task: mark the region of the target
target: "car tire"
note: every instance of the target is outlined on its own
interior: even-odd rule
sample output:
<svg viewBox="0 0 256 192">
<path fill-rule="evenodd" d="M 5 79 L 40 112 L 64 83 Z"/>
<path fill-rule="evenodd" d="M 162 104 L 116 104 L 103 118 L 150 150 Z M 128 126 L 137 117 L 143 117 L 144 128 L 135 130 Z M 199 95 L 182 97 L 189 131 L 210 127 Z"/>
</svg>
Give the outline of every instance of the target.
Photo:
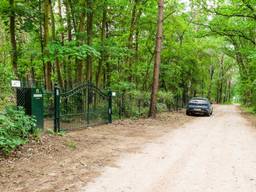
<svg viewBox="0 0 256 192">
<path fill-rule="evenodd" d="M 191 113 L 187 111 L 186 110 L 186 115 L 189 116 L 191 115 Z"/>
<path fill-rule="evenodd" d="M 208 111 L 206 114 L 207 117 L 210 117 L 211 115 L 210 111 L 209 113 Z"/>
</svg>

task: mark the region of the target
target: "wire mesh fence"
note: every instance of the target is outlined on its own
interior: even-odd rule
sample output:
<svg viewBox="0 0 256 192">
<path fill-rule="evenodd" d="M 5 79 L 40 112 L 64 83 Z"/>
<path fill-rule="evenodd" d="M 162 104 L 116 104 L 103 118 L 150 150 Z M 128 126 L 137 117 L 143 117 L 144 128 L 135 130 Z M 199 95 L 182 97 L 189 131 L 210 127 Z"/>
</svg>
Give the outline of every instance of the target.
<svg viewBox="0 0 256 192">
<path fill-rule="evenodd" d="M 87 83 L 77 86 L 67 91 L 63 90 L 60 90 L 59 106 L 55 106 L 55 98 L 54 91 L 47 91 L 43 89 L 43 107 L 44 129 L 54 129 L 56 122 L 56 110 L 59 110 L 60 118 L 59 124 L 61 129 L 68 130 L 74 130 L 110 122 L 110 106 L 111 108 L 111 116 L 114 120 L 118 119 L 136 117 L 145 117 L 148 115 L 150 103 L 150 92 L 134 91 L 115 91 L 115 96 L 111 97 L 111 107 L 110 104 L 110 96 L 108 91 L 99 89 L 92 84 L 87 82 Z M 0 97 L 0 113 L 6 104 L 7 105 L 13 104 L 14 105 L 24 106 L 25 100 L 25 94 L 24 89 L 7 87 L 1 88 Z M 158 96 L 157 111 L 160 112 L 176 110 L 182 107 L 182 101 L 181 97 L 176 97 L 168 92 L 160 92 Z M 42 84 L 37 86 L 42 88 Z"/>
<path fill-rule="evenodd" d="M 53 92 L 51 92 L 44 90 L 43 92 L 44 100 L 43 104 L 44 120 L 44 128 L 47 129 L 53 129 L 54 125 L 54 96 Z"/>
<path fill-rule="evenodd" d="M 115 97 L 113 97 L 113 118 L 116 119 L 135 117 L 145 117 L 147 116 L 149 112 L 150 102 L 150 92 L 144 92 L 136 91 L 128 92 L 124 91 L 120 92 L 121 91 L 117 92 Z M 182 108 L 182 102 L 179 97 L 174 97 L 172 93 L 168 92 L 159 92 L 157 106 L 157 112 L 164 112 L 177 110 L 181 108 Z"/>
</svg>

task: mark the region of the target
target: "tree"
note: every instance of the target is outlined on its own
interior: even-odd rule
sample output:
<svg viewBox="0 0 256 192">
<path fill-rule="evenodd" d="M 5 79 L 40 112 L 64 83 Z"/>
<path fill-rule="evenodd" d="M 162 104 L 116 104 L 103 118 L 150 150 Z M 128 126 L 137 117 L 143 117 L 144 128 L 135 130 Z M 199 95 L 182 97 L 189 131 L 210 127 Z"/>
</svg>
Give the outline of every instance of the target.
<svg viewBox="0 0 256 192">
<path fill-rule="evenodd" d="M 184 107 L 189 99 L 194 96 L 207 96 L 212 100 L 222 103 L 230 101 L 234 95 L 239 95 L 243 103 L 250 105 L 256 104 L 256 90 L 254 90 L 256 71 L 255 54 L 255 4 L 253 0 L 243 1 L 225 1 L 217 0 L 212 4 L 204 0 L 196 0 L 183 2 L 175 0 L 165 0 L 164 17 L 159 21 L 158 2 L 150 0 L 131 0 L 127 4 L 127 0 L 25 0 L 0 0 L 0 28 L 0 64 L 5 67 L 0 71 L 2 82 L 7 82 L 11 73 L 13 77 L 19 75 L 20 80 L 27 82 L 31 79 L 51 91 L 53 83 L 58 83 L 62 89 L 68 90 L 89 79 L 101 89 L 111 89 L 121 93 L 136 93 L 138 101 L 126 107 L 143 106 L 143 113 L 150 116 L 156 111 L 156 105 L 158 105 L 157 111 L 167 110 L 162 104 L 164 94 L 168 103 L 168 109 Z M 156 32 L 160 30 L 155 21 L 162 22 L 163 34 L 156 37 Z M 222 55 L 224 59 L 221 66 L 220 59 Z M 142 103 L 141 97 L 145 99 Z"/>
<path fill-rule="evenodd" d="M 16 27 L 15 20 L 16 16 L 14 4 L 15 3 L 14 0 L 9 0 L 10 8 L 10 14 L 9 18 L 10 22 L 9 26 L 10 28 L 10 37 L 12 49 L 11 54 L 12 64 L 14 73 L 17 78 L 18 78 L 18 74 L 17 61 L 17 51 L 16 34 Z"/>
<path fill-rule="evenodd" d="M 163 29 L 163 16 L 164 6 L 164 2 L 163 0 L 159 0 L 158 3 L 158 10 L 157 29 L 156 39 L 155 52 L 155 57 L 154 68 L 153 79 L 151 95 L 150 108 L 149 113 L 149 117 L 155 118 L 156 117 L 157 107 L 156 109 L 157 101 L 157 94 L 159 83 L 159 74 L 161 59 L 161 48 Z"/>
<path fill-rule="evenodd" d="M 87 0 L 87 8 L 88 6 L 87 15 L 87 45 L 92 46 L 93 36 L 93 0 Z M 92 81 L 92 72 L 93 68 L 92 63 L 93 65 L 92 56 L 93 55 L 89 54 L 87 56 L 87 63 L 86 68 L 87 72 L 86 77 L 87 81 Z"/>
<path fill-rule="evenodd" d="M 45 57 L 49 56 L 48 44 L 49 40 L 49 17 L 50 5 L 50 1 L 48 0 L 44 0 L 44 22 L 43 26 L 44 32 L 44 49 L 43 53 Z M 50 60 L 48 60 L 44 68 L 45 68 L 45 86 L 48 91 L 51 91 L 52 89 L 52 83 L 51 79 L 52 69 L 52 65 Z"/>
</svg>

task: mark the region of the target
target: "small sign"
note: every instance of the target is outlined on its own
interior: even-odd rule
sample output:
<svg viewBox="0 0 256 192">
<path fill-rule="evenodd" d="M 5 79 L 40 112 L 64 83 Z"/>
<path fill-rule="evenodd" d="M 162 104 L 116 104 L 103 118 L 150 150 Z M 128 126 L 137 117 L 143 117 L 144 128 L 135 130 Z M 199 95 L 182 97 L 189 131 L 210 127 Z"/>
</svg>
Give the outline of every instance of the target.
<svg viewBox="0 0 256 192">
<path fill-rule="evenodd" d="M 14 87 L 18 88 L 21 87 L 21 82 L 18 80 L 11 80 L 11 86 Z"/>
<path fill-rule="evenodd" d="M 116 92 L 112 92 L 112 96 L 116 96 Z"/>
<path fill-rule="evenodd" d="M 34 94 L 33 97 L 37 98 L 41 98 L 42 96 L 42 94 Z"/>
</svg>

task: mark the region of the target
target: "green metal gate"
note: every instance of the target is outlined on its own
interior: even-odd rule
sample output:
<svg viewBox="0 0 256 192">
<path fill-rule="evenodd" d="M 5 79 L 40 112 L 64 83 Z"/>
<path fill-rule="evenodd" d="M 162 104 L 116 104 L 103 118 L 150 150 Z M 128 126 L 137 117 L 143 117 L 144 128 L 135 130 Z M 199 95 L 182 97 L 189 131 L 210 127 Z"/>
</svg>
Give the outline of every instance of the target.
<svg viewBox="0 0 256 192">
<path fill-rule="evenodd" d="M 62 129 L 65 130 L 71 130 L 84 128 L 95 125 L 108 123 L 112 122 L 112 91 L 105 92 L 99 89 L 91 83 L 87 81 L 87 83 L 79 85 L 72 89 L 63 93 L 58 86 L 55 86 L 54 91 L 54 105 L 55 111 L 54 130 L 58 131 Z"/>
</svg>

